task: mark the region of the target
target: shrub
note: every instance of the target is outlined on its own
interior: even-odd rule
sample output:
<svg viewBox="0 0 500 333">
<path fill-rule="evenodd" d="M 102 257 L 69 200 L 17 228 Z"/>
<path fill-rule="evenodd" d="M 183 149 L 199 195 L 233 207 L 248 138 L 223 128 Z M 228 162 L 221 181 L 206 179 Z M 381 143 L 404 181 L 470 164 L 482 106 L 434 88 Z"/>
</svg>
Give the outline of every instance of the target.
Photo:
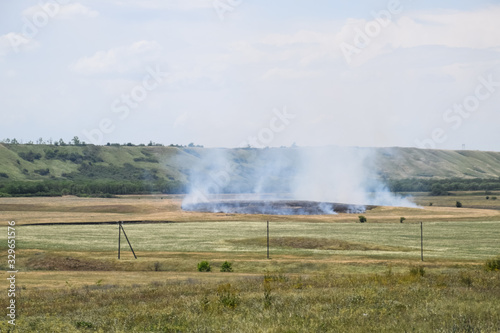
<svg viewBox="0 0 500 333">
<path fill-rule="evenodd" d="M 225 261 L 222 265 L 220 271 L 223 272 L 231 272 L 233 271 L 232 267 L 232 263 L 231 262 Z"/>
<path fill-rule="evenodd" d="M 431 202 L 430 201 L 429 206 L 433 206 L 433 203 Z"/>
<path fill-rule="evenodd" d="M 460 201 L 456 201 L 456 207 L 458 208 L 462 207 L 462 203 Z"/>
<path fill-rule="evenodd" d="M 425 274 L 425 268 L 422 266 L 411 266 L 409 271 L 410 275 L 415 276 L 419 276 L 423 277 Z"/>
<path fill-rule="evenodd" d="M 485 265 L 485 269 L 488 271 L 496 271 L 500 270 L 500 257 L 495 257 L 497 258 L 490 259 L 486 261 Z"/>
<path fill-rule="evenodd" d="M 43 176 L 46 175 L 50 174 L 50 172 L 49 168 L 45 168 L 47 169 L 38 169 L 33 171 L 38 174 Z"/>
<path fill-rule="evenodd" d="M 400 217 L 400 223 L 402 223 L 407 219 L 405 217 Z"/>
<path fill-rule="evenodd" d="M 491 200 L 497 200 L 497 198 L 498 197 L 495 196 L 491 197 Z"/>
<path fill-rule="evenodd" d="M 361 215 L 359 216 L 358 216 L 360 223 L 362 223 L 367 222 L 367 218 L 365 216 Z"/>
<path fill-rule="evenodd" d="M 200 261 L 202 262 L 198 263 L 198 271 L 203 272 L 210 272 L 211 270 L 211 269 L 210 265 L 208 261 Z"/>
<path fill-rule="evenodd" d="M 0 172 L 0 177 L 7 178 L 9 178 L 8 174 L 4 173 L 5 172 Z"/>
</svg>

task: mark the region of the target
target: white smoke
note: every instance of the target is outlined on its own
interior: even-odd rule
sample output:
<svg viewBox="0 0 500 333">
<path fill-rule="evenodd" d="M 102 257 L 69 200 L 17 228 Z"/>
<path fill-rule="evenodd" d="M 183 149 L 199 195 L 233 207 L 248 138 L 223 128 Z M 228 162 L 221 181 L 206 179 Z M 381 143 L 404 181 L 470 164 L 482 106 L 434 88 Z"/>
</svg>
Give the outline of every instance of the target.
<svg viewBox="0 0 500 333">
<path fill-rule="evenodd" d="M 238 194 L 238 198 L 244 198 L 239 195 L 246 194 L 245 199 L 274 201 L 283 199 L 350 204 L 359 212 L 359 205 L 375 205 L 409 207 L 418 207 L 406 198 L 390 192 L 383 182 L 377 177 L 377 171 L 374 165 L 374 150 L 369 148 L 314 147 L 310 148 L 229 149 L 198 149 L 198 160 L 189 167 L 190 190 L 183 203 L 187 205 L 227 198 L 224 194 Z M 334 214 L 335 212 L 323 205 L 325 214 Z"/>
<path fill-rule="evenodd" d="M 377 177 L 377 170 L 374 164 L 375 158 L 374 149 L 365 148 L 321 147 L 319 148 L 308 148 L 300 149 L 299 154 L 300 165 L 292 191 L 294 198 L 298 200 L 309 200 L 364 205 L 374 205 L 408 207 L 418 207 L 407 199 L 390 192 L 386 185 Z"/>
</svg>

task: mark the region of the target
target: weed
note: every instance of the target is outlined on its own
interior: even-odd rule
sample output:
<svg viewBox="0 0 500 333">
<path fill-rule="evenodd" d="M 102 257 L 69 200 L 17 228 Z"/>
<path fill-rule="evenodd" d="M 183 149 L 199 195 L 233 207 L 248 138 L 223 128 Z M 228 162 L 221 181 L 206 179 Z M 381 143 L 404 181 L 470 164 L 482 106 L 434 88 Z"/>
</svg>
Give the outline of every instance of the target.
<svg viewBox="0 0 500 333">
<path fill-rule="evenodd" d="M 410 275 L 413 276 L 418 276 L 423 277 L 425 274 L 425 268 L 422 266 L 410 266 L 409 271 Z"/>
<path fill-rule="evenodd" d="M 217 294 L 219 302 L 222 306 L 229 308 L 234 308 L 239 304 L 239 300 L 238 291 L 232 287 L 230 283 L 226 283 L 228 284 L 220 284 L 217 288 Z"/>
<path fill-rule="evenodd" d="M 488 271 L 496 271 L 500 270 L 500 257 L 495 257 L 497 258 L 490 259 L 486 261 L 485 265 L 485 269 Z"/>
</svg>

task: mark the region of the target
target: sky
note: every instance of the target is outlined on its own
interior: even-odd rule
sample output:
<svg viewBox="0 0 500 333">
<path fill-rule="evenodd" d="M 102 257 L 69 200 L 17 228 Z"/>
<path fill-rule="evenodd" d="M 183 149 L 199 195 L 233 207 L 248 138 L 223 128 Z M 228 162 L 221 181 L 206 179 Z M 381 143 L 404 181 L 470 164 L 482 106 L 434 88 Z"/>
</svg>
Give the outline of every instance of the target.
<svg viewBox="0 0 500 333">
<path fill-rule="evenodd" d="M 27 1 L 1 1 L 0 9 L 0 139 L 13 138 L 23 142 L 64 138 L 66 142 L 75 136 L 89 144 L 126 143 L 200 144 L 209 147 L 324 146 L 328 145 L 374 147 L 395 146 L 446 149 L 470 149 L 500 151 L 500 18 L 500 1 L 363 0 L 359 1 L 211 0 L 118 0 L 96 1 L 43 0 Z"/>
</svg>

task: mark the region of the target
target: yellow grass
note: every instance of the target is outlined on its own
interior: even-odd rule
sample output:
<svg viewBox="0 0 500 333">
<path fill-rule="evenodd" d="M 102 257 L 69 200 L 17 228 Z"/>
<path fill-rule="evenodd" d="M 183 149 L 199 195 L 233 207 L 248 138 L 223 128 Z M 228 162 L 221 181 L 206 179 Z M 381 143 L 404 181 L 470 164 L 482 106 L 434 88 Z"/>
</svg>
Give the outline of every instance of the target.
<svg viewBox="0 0 500 333">
<path fill-rule="evenodd" d="M 118 198 L 103 199 L 99 198 L 81 198 L 70 196 L 61 197 L 9 198 L 0 198 L 0 225 L 5 225 L 10 220 L 15 220 L 17 224 L 58 223 L 125 221 L 170 221 L 174 222 L 215 221 L 289 221 L 291 216 L 275 216 L 213 213 L 186 212 L 181 210 L 182 196 L 176 195 L 150 195 L 148 196 L 122 196 Z M 500 209 L 477 209 L 469 208 L 441 207 L 435 206 L 424 206 L 420 209 L 412 208 L 378 207 L 363 214 L 368 218 L 368 222 L 383 223 L 391 222 L 398 223 L 400 217 L 404 216 L 407 223 L 422 221 L 491 221 L 500 220 Z M 340 214 L 336 215 L 294 216 L 293 220 L 299 222 L 357 222 L 357 214 Z M 419 196 L 419 201 L 423 202 L 428 200 Z M 453 199 L 460 200 L 459 195 Z"/>
</svg>

